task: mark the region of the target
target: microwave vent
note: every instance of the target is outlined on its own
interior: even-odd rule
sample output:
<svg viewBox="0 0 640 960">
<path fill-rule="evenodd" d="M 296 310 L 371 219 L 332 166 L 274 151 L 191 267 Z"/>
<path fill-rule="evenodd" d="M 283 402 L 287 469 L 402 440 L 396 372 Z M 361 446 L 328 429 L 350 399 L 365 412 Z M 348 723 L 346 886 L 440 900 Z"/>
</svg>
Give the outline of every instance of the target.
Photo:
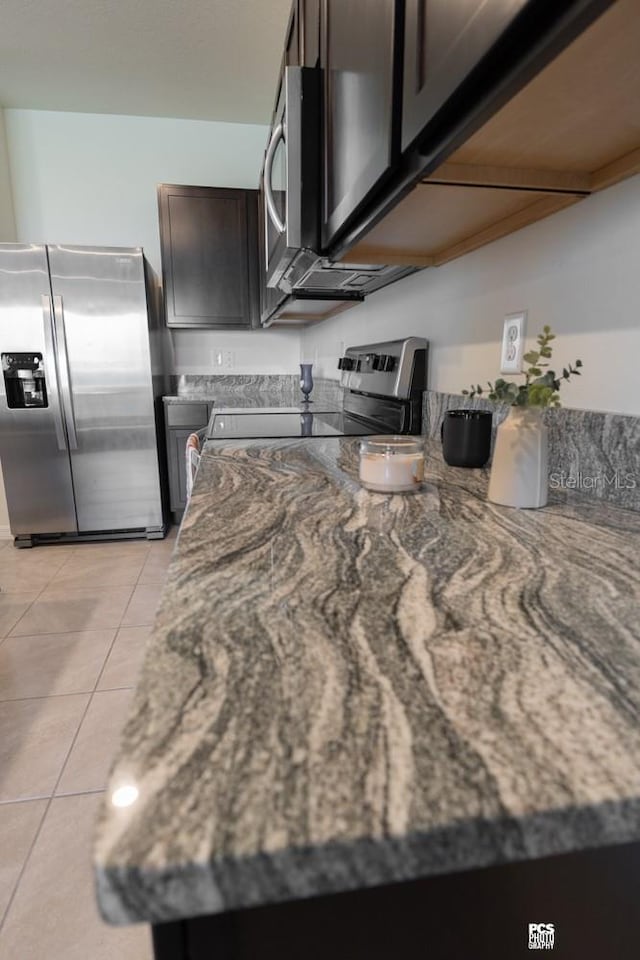
<svg viewBox="0 0 640 960">
<path fill-rule="evenodd" d="M 296 281 L 295 287 L 301 289 L 322 291 L 347 289 L 354 290 L 361 290 L 384 273 L 388 268 L 377 266 L 370 271 L 361 265 L 353 265 L 346 269 L 342 266 L 319 266 L 315 265 Z"/>
<path fill-rule="evenodd" d="M 332 266 L 338 269 L 347 269 L 361 273 L 365 273 L 374 274 L 386 271 L 387 269 L 386 265 L 374 264 L 365 264 L 353 263 L 345 264 L 341 263 L 337 264 L 330 261 L 324 261 L 324 266 Z"/>
<path fill-rule="evenodd" d="M 353 275 L 353 271 L 345 271 L 333 269 L 312 269 L 306 273 L 298 285 L 308 290 L 337 290 L 342 288 L 349 280 Z"/>
</svg>

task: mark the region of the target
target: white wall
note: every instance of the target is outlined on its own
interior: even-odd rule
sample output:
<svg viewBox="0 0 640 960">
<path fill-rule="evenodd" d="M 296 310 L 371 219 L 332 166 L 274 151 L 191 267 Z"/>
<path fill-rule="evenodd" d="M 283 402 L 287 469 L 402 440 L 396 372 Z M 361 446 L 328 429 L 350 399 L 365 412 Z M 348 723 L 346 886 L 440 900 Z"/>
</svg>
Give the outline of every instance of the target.
<svg viewBox="0 0 640 960">
<path fill-rule="evenodd" d="M 16 240 L 16 233 L 8 153 L 5 130 L 5 118 L 4 111 L 0 106 L 0 242 Z"/>
<path fill-rule="evenodd" d="M 469 383 L 494 379 L 499 372 L 500 345 L 504 314 L 528 308 L 529 342 L 546 322 L 558 333 L 554 351 L 559 368 L 578 357 L 584 361 L 583 377 L 563 387 L 564 405 L 640 415 L 638 365 L 640 361 L 640 175 L 445 266 L 427 270 L 387 288 L 359 306 L 306 332 L 303 338 L 303 353 L 317 360 L 319 373 L 336 378 L 336 360 L 341 342 L 352 345 L 410 335 L 426 336 L 430 342 L 430 388 L 457 393 Z"/>
<path fill-rule="evenodd" d="M 175 369 L 184 374 L 296 374 L 300 361 L 300 334 L 294 331 L 263 331 L 219 333 L 214 338 L 210 332 L 192 330 L 180 332 L 174 339 Z M 233 355 L 233 369 L 215 365 L 217 356 L 222 350 L 223 356 L 230 351 Z"/>
<path fill-rule="evenodd" d="M 8 109 L 5 114 L 18 240 L 26 241 L 66 242 L 80 244 L 143 246 L 154 269 L 160 274 L 160 257 L 156 187 L 161 182 L 256 189 L 268 131 L 266 126 L 157 118 Z M 292 331 L 277 335 L 237 331 L 196 333 L 179 331 L 173 333 L 176 373 L 293 373 L 299 360 L 299 335 Z M 234 370 L 211 370 L 210 355 L 219 349 L 232 350 L 235 360 Z"/>
<path fill-rule="evenodd" d="M 7 109 L 5 113 L 18 240 L 111 245 L 142 245 L 156 272 L 160 270 L 160 258 L 156 184 L 166 182 L 246 188 L 257 188 L 260 165 L 268 131 L 265 126 L 157 118 Z"/>
</svg>

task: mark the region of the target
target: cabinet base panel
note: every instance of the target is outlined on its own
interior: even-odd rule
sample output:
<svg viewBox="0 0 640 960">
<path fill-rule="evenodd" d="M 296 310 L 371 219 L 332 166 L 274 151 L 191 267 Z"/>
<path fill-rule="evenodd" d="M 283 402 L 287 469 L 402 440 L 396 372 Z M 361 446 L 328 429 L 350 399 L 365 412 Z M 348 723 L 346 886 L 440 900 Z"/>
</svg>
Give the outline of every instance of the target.
<svg viewBox="0 0 640 960">
<path fill-rule="evenodd" d="M 633 843 L 378 887 L 156 925 L 153 929 L 155 960 L 334 960 L 512 960 L 531 955 L 528 944 L 529 924 L 554 924 L 553 956 L 565 960 L 637 959 L 640 940 L 640 917 L 637 907 L 637 889 L 640 872 L 640 843 Z"/>
<path fill-rule="evenodd" d="M 147 540 L 164 539 L 167 533 L 167 524 L 147 528 L 138 528 L 123 530 L 104 531 L 80 533 L 45 534 L 18 535 L 14 539 L 14 546 L 20 549 L 29 548 L 40 545 L 66 544 L 88 542 L 102 542 L 122 540 L 147 539 Z"/>
</svg>

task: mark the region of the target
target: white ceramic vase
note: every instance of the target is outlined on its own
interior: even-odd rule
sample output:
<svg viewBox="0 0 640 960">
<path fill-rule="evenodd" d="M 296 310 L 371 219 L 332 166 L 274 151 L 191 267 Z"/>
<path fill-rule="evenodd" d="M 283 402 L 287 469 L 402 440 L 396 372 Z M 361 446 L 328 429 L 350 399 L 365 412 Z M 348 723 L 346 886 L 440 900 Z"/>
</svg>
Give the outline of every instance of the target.
<svg viewBox="0 0 640 960">
<path fill-rule="evenodd" d="M 488 491 L 488 500 L 498 504 L 520 508 L 540 508 L 548 502 L 548 431 L 542 420 L 542 410 L 538 408 L 511 407 L 508 415 L 497 430 Z"/>
</svg>

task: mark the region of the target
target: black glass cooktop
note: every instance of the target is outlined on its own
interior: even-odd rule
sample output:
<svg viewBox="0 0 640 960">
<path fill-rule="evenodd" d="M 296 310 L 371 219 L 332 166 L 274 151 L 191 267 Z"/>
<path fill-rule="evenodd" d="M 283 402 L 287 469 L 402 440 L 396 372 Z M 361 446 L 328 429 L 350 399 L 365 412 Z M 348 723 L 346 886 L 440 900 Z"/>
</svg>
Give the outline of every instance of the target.
<svg viewBox="0 0 640 960">
<path fill-rule="evenodd" d="M 338 412 L 273 412 L 248 412 L 218 413 L 213 417 L 208 430 L 208 439 L 231 439 L 317 437 L 360 435 L 369 435 L 380 432 L 380 428 L 369 427 L 364 423 Z"/>
</svg>

